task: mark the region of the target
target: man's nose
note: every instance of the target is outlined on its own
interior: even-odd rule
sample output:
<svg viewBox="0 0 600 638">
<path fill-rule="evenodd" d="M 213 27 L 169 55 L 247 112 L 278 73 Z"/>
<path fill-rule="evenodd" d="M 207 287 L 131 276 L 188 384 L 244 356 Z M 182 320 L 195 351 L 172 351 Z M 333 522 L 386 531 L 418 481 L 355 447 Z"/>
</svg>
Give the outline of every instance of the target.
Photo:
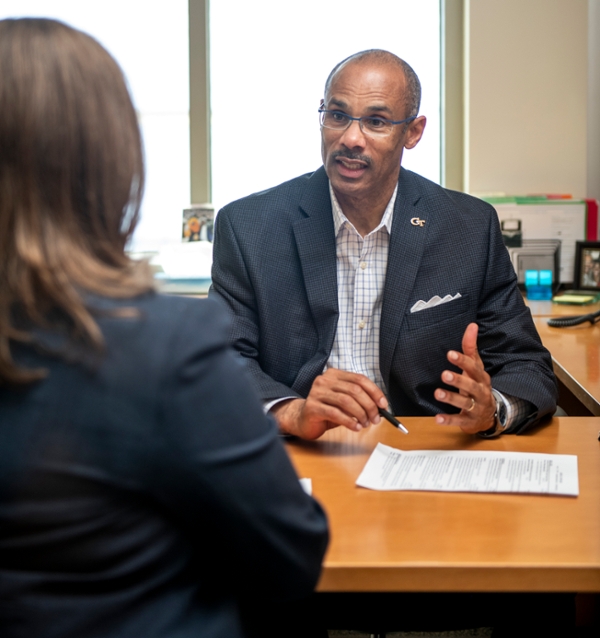
<svg viewBox="0 0 600 638">
<path fill-rule="evenodd" d="M 340 141 L 346 148 L 365 147 L 365 137 L 359 122 L 358 120 L 352 120 L 349 126 L 344 131 Z"/>
</svg>

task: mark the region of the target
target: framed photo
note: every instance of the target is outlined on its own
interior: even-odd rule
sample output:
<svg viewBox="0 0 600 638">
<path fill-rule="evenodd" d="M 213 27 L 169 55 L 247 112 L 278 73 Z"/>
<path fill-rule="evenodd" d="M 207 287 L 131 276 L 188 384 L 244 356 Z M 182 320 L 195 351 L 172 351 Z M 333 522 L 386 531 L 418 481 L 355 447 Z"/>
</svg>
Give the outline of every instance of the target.
<svg viewBox="0 0 600 638">
<path fill-rule="evenodd" d="M 575 288 L 583 290 L 596 290 L 600 291 L 600 242 L 576 241 L 574 284 Z"/>
</svg>

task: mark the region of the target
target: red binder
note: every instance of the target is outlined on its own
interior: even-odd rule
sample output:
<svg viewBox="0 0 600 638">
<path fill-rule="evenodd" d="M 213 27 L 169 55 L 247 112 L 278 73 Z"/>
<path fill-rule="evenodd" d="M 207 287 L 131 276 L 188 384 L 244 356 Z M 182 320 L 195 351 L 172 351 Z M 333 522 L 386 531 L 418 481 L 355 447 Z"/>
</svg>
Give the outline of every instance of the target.
<svg viewBox="0 0 600 638">
<path fill-rule="evenodd" d="M 587 230 L 586 237 L 588 241 L 598 241 L 598 201 L 593 199 L 585 199 L 587 206 Z"/>
</svg>

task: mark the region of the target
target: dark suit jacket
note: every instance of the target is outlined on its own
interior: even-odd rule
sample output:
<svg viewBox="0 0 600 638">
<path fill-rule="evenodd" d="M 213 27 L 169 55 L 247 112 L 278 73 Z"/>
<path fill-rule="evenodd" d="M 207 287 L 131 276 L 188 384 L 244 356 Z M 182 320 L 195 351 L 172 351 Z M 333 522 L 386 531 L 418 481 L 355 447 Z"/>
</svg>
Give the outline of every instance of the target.
<svg viewBox="0 0 600 638">
<path fill-rule="evenodd" d="M 227 345 L 228 319 L 220 303 L 150 295 L 118 302 L 96 299 L 92 304 L 99 308 L 134 307 L 141 315 L 134 320 L 101 315 L 99 321 L 106 343 L 106 354 L 98 360 L 71 364 L 30 347 L 13 347 L 14 357 L 23 365 L 48 368 L 48 378 L 20 391 L 0 386 L 0 635 L 4 638 L 139 638 L 236 637 L 244 635 L 238 615 L 238 603 L 279 601 L 309 594 L 316 582 L 327 540 L 326 519 L 319 505 L 303 492 L 272 422 L 266 418 L 237 357 Z M 38 333 L 36 341 L 44 349 L 61 347 L 60 337 Z"/>
<path fill-rule="evenodd" d="M 380 368 L 394 412 L 400 415 L 429 415 L 453 409 L 433 399 L 443 369 L 452 369 L 445 356 L 450 349 L 461 349 L 462 334 L 470 321 L 479 323 L 479 352 L 497 390 L 529 401 L 537 408 L 525 425 L 555 409 L 556 387 L 549 354 L 543 347 L 516 284 L 516 277 L 501 237 L 497 216 L 492 206 L 470 196 L 445 189 L 402 168 L 394 211 L 381 320 Z M 324 168 L 225 206 L 216 217 L 212 294 L 222 297 L 234 311 L 235 319 L 231 335 L 235 348 L 246 358 L 262 399 L 266 402 L 283 396 L 306 396 L 316 376 L 323 371 L 333 344 L 338 318 L 335 238 L 327 176 Z M 460 293 L 460 299 L 416 313 L 409 312 L 415 302 Z M 410 224 L 414 216 L 426 221 L 422 226 Z"/>
</svg>

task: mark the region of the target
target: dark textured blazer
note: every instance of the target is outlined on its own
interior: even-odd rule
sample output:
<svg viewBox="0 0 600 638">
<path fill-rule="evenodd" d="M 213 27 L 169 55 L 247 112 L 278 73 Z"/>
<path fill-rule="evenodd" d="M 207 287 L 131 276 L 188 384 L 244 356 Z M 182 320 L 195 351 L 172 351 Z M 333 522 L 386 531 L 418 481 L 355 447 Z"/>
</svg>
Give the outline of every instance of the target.
<svg viewBox="0 0 600 638">
<path fill-rule="evenodd" d="M 103 357 L 76 364 L 22 345 L 12 350 L 17 361 L 30 367 L 43 366 L 50 372 L 45 380 L 19 391 L 0 386 L 0 637 L 5 638 L 198 638 L 207 637 L 234 638 L 244 635 L 238 615 L 238 603 L 271 602 L 308 595 L 316 583 L 327 539 L 326 519 L 319 505 L 303 492 L 271 420 L 267 419 L 237 357 L 226 343 L 229 327 L 225 309 L 217 301 L 168 298 L 153 294 L 120 302 L 95 299 L 93 305 L 107 311 L 122 306 L 138 310 L 139 318 L 98 317 L 107 348 Z M 36 342 L 44 350 L 61 348 L 61 340 L 54 335 L 37 333 Z"/>
<path fill-rule="evenodd" d="M 490 205 L 468 195 L 443 188 L 405 169 L 401 169 L 391 232 L 380 329 L 380 369 L 395 414 L 418 416 L 453 410 L 433 398 L 435 387 L 446 387 L 439 378 L 444 369 L 454 369 L 445 358 L 449 349 L 460 350 L 463 333 L 470 322 L 479 324 L 478 348 L 495 389 L 528 400 L 536 407 L 523 427 L 555 409 L 557 391 L 549 354 L 542 344 L 517 286 L 515 273 L 503 244 L 496 213 Z M 316 376 L 322 373 L 334 341 L 338 317 L 335 237 L 327 175 L 322 167 L 315 172 L 224 206 L 216 218 L 212 294 L 224 299 L 236 315 L 231 335 L 234 346 L 246 359 L 263 402 L 286 396 L 306 397 Z M 460 299 L 415 313 L 409 312 L 415 301 L 460 293 Z M 422 226 L 410 223 L 416 217 L 425 222 Z"/>
</svg>

